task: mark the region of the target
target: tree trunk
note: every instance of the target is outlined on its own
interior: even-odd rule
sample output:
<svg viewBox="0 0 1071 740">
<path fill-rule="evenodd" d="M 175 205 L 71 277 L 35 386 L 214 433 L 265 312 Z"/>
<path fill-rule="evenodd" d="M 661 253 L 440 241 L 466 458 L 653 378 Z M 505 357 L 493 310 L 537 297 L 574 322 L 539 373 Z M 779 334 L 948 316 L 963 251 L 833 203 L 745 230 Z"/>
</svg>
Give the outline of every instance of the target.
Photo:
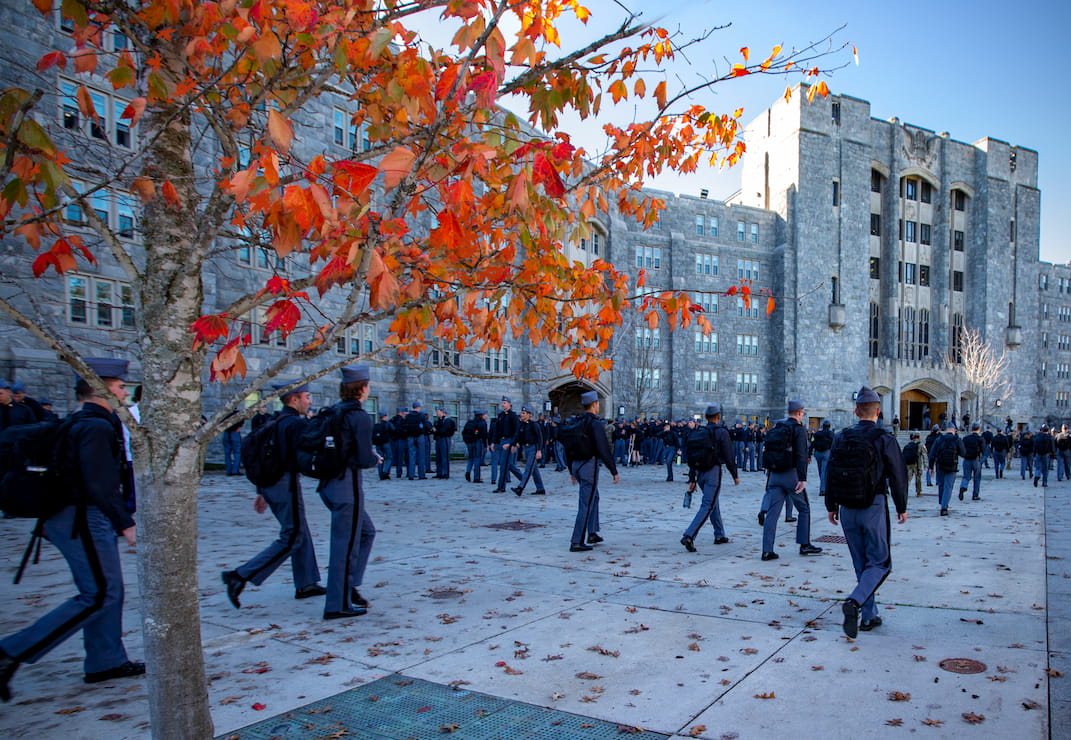
<svg viewBox="0 0 1071 740">
<path fill-rule="evenodd" d="M 146 204 L 141 229 L 145 246 L 138 315 L 143 384 L 141 415 L 144 434 L 136 435 L 134 455 L 138 465 L 138 566 L 142 597 L 142 615 L 152 736 L 161 740 L 200 740 L 213 737 L 200 632 L 197 543 L 197 497 L 207 442 L 197 436 L 203 426 L 201 402 L 203 387 L 204 351 L 192 351 L 188 328 L 202 312 L 204 252 L 197 242 L 199 194 L 196 189 L 191 150 L 190 114 L 173 104 L 160 104 L 146 115 L 149 130 L 159 132 L 147 154 L 144 172 L 156 182 L 158 192 L 165 181 L 176 187 L 179 203 L 158 198 Z"/>
</svg>

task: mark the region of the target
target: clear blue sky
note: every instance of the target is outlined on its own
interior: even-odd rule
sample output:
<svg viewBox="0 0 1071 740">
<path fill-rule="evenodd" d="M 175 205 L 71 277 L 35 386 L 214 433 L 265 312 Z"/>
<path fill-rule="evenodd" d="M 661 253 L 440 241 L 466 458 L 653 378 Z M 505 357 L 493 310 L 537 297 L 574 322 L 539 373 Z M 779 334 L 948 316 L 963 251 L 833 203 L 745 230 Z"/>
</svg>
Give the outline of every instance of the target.
<svg viewBox="0 0 1071 740">
<path fill-rule="evenodd" d="M 712 59 L 738 61 L 738 49 L 746 44 L 757 56 L 779 42 L 790 48 L 819 38 L 843 25 L 838 37 L 858 47 L 860 60 L 838 71 L 828 80 L 833 91 L 869 100 L 874 118 L 892 117 L 939 132 L 948 131 L 953 139 L 971 143 L 987 136 L 1038 151 L 1042 211 L 1040 253 L 1044 261 L 1071 262 L 1071 237 L 1068 233 L 1071 190 L 1071 94 L 1065 49 L 1071 22 L 1071 2 L 1060 0 L 941 2 L 893 5 L 855 0 L 796 1 L 774 0 L 746 4 L 698 0 L 658 2 L 643 0 L 629 6 L 653 20 L 660 11 L 659 26 L 697 30 L 732 22 L 731 28 L 715 33 L 709 41 L 710 53 L 691 56 L 693 74 Z M 770 105 L 784 90 L 785 80 L 744 78 L 722 87 L 716 96 L 698 102 L 721 111 L 745 106 L 744 120 L 749 120 Z M 670 180 L 653 183 L 668 189 L 694 191 L 705 186 L 719 199 L 736 190 L 739 174 L 731 172 L 709 177 L 710 184 L 690 180 L 675 188 Z"/>
<path fill-rule="evenodd" d="M 708 38 L 701 51 L 692 51 L 674 67 L 674 74 L 690 85 L 714 67 L 739 61 L 739 47 L 748 45 L 754 58 L 763 58 L 772 46 L 801 47 L 843 26 L 835 39 L 857 46 L 861 64 L 852 64 L 850 49 L 839 58 L 849 64 L 827 79 L 833 92 L 869 100 L 874 118 L 898 117 L 902 121 L 951 135 L 952 139 L 972 143 L 987 136 L 1038 151 L 1042 212 L 1040 255 L 1046 261 L 1071 263 L 1071 215 L 1071 135 L 1071 88 L 1064 49 L 1071 24 L 1071 0 L 965 1 L 894 4 L 855 0 L 764 0 L 749 4 L 716 0 L 619 0 L 650 23 L 695 34 L 705 29 L 732 24 Z M 751 120 L 783 94 L 787 79 L 747 76 L 702 94 L 694 101 L 720 113 L 744 107 L 743 121 Z M 713 198 L 723 199 L 738 189 L 739 173 L 733 170 L 676 178 L 663 177 L 647 184 L 671 191 L 696 193 L 705 186 Z M 618 25 L 623 15 L 617 0 L 581 0 L 594 14 L 584 30 L 562 28 L 563 52 Z M 563 125 L 590 151 L 598 150 L 601 139 L 597 121 Z M 450 31 L 434 21 L 414 24 L 439 46 L 448 42 Z M 632 109 L 604 107 L 601 118 L 621 124 Z"/>
</svg>

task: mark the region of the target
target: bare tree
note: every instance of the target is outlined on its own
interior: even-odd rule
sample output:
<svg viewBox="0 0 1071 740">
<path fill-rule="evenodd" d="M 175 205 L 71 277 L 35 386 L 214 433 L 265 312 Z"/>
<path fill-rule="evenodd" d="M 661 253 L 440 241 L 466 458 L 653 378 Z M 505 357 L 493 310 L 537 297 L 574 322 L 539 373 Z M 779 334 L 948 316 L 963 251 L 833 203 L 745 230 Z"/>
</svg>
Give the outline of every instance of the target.
<svg viewBox="0 0 1071 740">
<path fill-rule="evenodd" d="M 945 355 L 945 361 L 953 373 L 958 385 L 962 377 L 963 389 L 972 397 L 974 418 L 980 421 L 997 400 L 1004 402 L 1011 394 L 1011 383 L 1007 350 L 1002 348 L 999 353 L 979 330 L 965 326 L 959 334 L 958 345 Z"/>
</svg>

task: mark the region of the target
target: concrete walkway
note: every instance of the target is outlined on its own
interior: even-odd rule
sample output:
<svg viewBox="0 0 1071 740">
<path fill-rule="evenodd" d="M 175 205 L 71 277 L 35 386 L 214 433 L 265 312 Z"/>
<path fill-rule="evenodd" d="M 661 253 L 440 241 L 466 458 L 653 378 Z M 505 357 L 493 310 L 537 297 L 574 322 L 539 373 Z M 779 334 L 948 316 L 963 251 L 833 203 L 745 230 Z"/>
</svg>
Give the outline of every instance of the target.
<svg viewBox="0 0 1071 740">
<path fill-rule="evenodd" d="M 457 737 L 603 737 L 644 729 L 649 737 L 900 737 L 910 731 L 940 737 L 1049 738 L 1051 705 L 1055 738 L 1069 733 L 1071 654 L 1071 557 L 1066 500 L 1071 484 L 1052 482 L 1047 517 L 1045 493 L 1014 475 L 996 482 L 986 470 L 981 502 L 952 502 L 952 517 L 940 518 L 933 487 L 911 502 L 909 523 L 893 526 L 894 571 L 879 594 L 885 625 L 850 641 L 841 632 L 839 601 L 855 582 L 846 545 L 821 541 L 839 535 L 814 500 L 812 540 L 826 549 L 822 556 L 800 557 L 789 525 L 780 525 L 777 562 L 759 561 L 760 531 L 755 518 L 765 476 L 744 473 L 742 485 L 723 490 L 722 510 L 732 543 L 715 547 L 709 526 L 695 539 L 699 552 L 689 555 L 677 541 L 695 509 L 681 509 L 684 482 L 664 483 L 664 468 L 650 466 L 624 471 L 621 485 L 602 484 L 602 544 L 589 553 L 567 552 L 577 495 L 566 474 L 544 470 L 549 495 L 516 497 L 459 479 L 369 482 L 370 510 L 379 532 L 363 593 L 373 604 L 368 616 L 324 623 L 319 599 L 295 601 L 288 567 L 259 588 L 246 588 L 239 611 L 227 602 L 218 573 L 251 557 L 276 535 L 275 521 L 252 513 L 253 491 L 243 478 L 204 477 L 200 525 L 203 635 L 215 729 L 222 738 L 271 737 L 266 728 L 330 709 L 335 727 L 355 737 L 432 737 L 454 730 Z M 14 701 L 0 707 L 0 736 L 62 739 L 148 736 L 144 679 L 83 686 L 80 641 L 73 638 L 36 665 L 22 667 L 12 683 Z M 17 628 L 73 592 L 63 559 L 49 546 L 19 587 L 0 582 L 4 633 Z M 378 717 L 378 734 L 339 721 L 356 721 L 400 684 L 424 690 L 430 704 Z M 122 546 L 127 581 L 127 646 L 133 658 L 142 657 L 134 554 Z M 0 554 L 10 574 L 26 541 L 27 521 L 1 520 Z M 327 513 L 315 494 L 305 494 L 325 576 Z M 468 697 L 501 704 L 503 725 L 477 727 Z M 507 723 L 518 707 L 551 718 L 538 734 Z M 984 663 L 979 673 L 959 674 L 940 667 L 947 658 Z M 542 707 L 560 711 L 558 724 Z"/>
</svg>

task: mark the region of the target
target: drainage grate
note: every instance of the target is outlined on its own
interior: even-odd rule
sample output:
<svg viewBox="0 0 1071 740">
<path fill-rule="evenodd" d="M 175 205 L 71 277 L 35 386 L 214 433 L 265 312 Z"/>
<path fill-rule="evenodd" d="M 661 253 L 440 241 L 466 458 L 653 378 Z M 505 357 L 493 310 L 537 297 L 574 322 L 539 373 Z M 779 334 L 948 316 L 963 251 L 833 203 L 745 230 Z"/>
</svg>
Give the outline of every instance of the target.
<svg viewBox="0 0 1071 740">
<path fill-rule="evenodd" d="M 813 542 L 847 544 L 847 540 L 844 536 L 836 535 L 824 535 L 814 539 Z"/>
<path fill-rule="evenodd" d="M 221 736 L 219 740 L 268 740 L 280 738 L 359 737 L 368 740 L 393 740 L 412 737 L 431 738 L 453 733 L 468 740 L 492 740 L 511 739 L 552 740 L 565 737 L 599 740 L 620 740 L 622 733 L 644 740 L 668 740 L 668 735 L 625 728 L 615 723 L 468 691 L 417 679 L 409 679 L 395 674 Z"/>
<path fill-rule="evenodd" d="M 521 522 L 520 520 L 512 522 L 499 523 L 484 525 L 488 528 L 503 530 L 520 531 L 546 526 L 541 524 Z"/>
<path fill-rule="evenodd" d="M 984 672 L 987 669 L 985 664 L 975 660 L 962 658 L 953 658 L 940 661 L 938 665 L 941 669 L 958 674 L 975 674 Z"/>
</svg>

